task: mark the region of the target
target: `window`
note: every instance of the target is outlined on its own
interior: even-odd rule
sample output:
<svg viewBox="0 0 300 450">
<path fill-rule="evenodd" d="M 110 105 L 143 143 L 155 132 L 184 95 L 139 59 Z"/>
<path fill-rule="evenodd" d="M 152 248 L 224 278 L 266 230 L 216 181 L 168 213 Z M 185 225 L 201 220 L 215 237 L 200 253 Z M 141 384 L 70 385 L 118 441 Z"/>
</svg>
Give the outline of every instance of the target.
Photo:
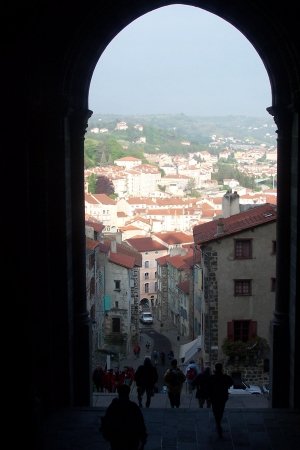
<svg viewBox="0 0 300 450">
<path fill-rule="evenodd" d="M 120 332 L 120 318 L 112 318 L 112 332 Z"/>
<path fill-rule="evenodd" d="M 149 261 L 145 261 L 145 268 L 149 268 Z"/>
<path fill-rule="evenodd" d="M 271 291 L 274 292 L 276 291 L 276 278 L 273 278 L 272 276 L 271 281 Z"/>
<path fill-rule="evenodd" d="M 119 280 L 114 280 L 115 286 L 114 290 L 116 291 L 120 291 L 121 289 L 121 281 Z"/>
<path fill-rule="evenodd" d="M 234 295 L 237 296 L 248 296 L 252 295 L 252 291 L 251 280 L 234 280 Z"/>
<path fill-rule="evenodd" d="M 158 288 L 158 284 L 156 281 L 155 283 L 155 286 L 154 289 L 156 293 Z"/>
<path fill-rule="evenodd" d="M 154 275 L 156 279 L 157 277 L 157 272 L 155 272 L 155 274 Z"/>
<path fill-rule="evenodd" d="M 115 307 L 117 310 L 119 306 L 119 302 L 117 301 L 115 301 Z"/>
<path fill-rule="evenodd" d="M 277 245 L 277 241 L 272 241 L 272 254 L 276 254 L 277 247 L 276 243 Z"/>
<path fill-rule="evenodd" d="M 229 339 L 233 341 L 241 341 L 246 342 L 251 339 L 255 338 L 257 335 L 257 323 L 256 321 L 246 320 L 234 320 L 232 321 L 227 323 L 227 331 L 228 339 Z"/>
<path fill-rule="evenodd" d="M 250 239 L 235 239 L 234 242 L 234 255 L 235 259 L 248 259 L 252 258 L 252 240 Z"/>
<path fill-rule="evenodd" d="M 240 320 L 242 321 L 234 321 L 234 341 L 240 341 L 247 342 L 249 338 L 249 333 L 250 321 Z"/>
<path fill-rule="evenodd" d="M 145 278 L 145 279 L 149 279 L 149 273 L 147 272 L 144 274 Z"/>
<path fill-rule="evenodd" d="M 145 283 L 144 290 L 145 288 L 145 293 L 149 293 L 149 283 Z"/>
</svg>

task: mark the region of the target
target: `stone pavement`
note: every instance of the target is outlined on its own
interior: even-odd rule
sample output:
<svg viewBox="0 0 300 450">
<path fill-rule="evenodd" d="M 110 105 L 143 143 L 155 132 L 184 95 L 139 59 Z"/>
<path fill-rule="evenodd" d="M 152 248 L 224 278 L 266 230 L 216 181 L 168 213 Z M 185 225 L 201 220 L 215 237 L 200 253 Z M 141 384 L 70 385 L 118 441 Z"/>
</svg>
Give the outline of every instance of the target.
<svg viewBox="0 0 300 450">
<path fill-rule="evenodd" d="M 148 433 L 148 440 L 145 446 L 145 450 L 260 450 L 300 450 L 300 411 L 247 408 L 238 408 L 226 409 L 224 415 L 222 423 L 223 431 L 223 438 L 219 438 L 216 432 L 213 416 L 209 409 L 192 409 L 182 408 L 176 409 L 154 408 L 142 409 Z M 39 449 L 44 450 L 109 450 L 109 445 L 103 438 L 99 430 L 100 417 L 104 414 L 106 408 L 83 408 L 64 411 L 57 413 L 46 421 Z"/>
<path fill-rule="evenodd" d="M 264 396 L 240 395 L 231 396 L 227 403 L 222 423 L 224 434 L 222 439 L 218 437 L 215 428 L 214 419 L 211 410 L 198 408 L 197 400 L 183 389 L 180 409 L 170 409 L 167 394 L 154 394 L 150 407 L 142 409 L 148 432 L 148 440 L 144 450 L 300 450 L 300 410 L 273 409 L 269 407 L 268 401 Z M 100 418 L 105 412 L 106 408 L 116 394 L 100 394 L 94 393 L 93 407 L 75 408 L 55 413 L 46 420 L 41 438 L 41 444 L 38 450 L 109 450 L 110 446 L 103 438 L 99 430 Z M 178 342 L 176 329 L 164 327 L 163 331 L 170 340 L 175 356 L 178 357 L 179 344 L 186 342 Z M 135 368 L 142 362 L 146 352 L 143 348 L 139 361 L 131 354 L 120 362 L 119 367 L 130 365 Z M 136 401 L 136 391 L 133 385 L 131 393 L 131 398 Z M 151 331 L 149 336 L 142 333 L 142 345 L 144 338 L 151 340 Z M 156 322 L 154 329 L 161 332 L 161 328 Z"/>
</svg>

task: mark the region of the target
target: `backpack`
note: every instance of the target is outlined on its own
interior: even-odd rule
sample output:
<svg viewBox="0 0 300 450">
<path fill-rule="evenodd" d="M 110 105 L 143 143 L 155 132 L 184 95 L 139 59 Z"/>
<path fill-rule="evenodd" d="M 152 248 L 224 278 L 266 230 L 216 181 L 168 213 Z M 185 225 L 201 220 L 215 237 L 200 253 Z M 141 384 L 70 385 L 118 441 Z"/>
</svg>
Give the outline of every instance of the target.
<svg viewBox="0 0 300 450">
<path fill-rule="evenodd" d="M 172 386 L 177 386 L 181 384 L 182 382 L 180 375 L 180 372 L 176 369 L 170 369 L 167 375 L 167 383 Z"/>
<path fill-rule="evenodd" d="M 197 372 L 195 368 L 193 367 L 191 367 L 187 370 L 186 377 L 188 381 L 188 382 L 192 382 L 196 377 L 197 376 Z"/>
</svg>

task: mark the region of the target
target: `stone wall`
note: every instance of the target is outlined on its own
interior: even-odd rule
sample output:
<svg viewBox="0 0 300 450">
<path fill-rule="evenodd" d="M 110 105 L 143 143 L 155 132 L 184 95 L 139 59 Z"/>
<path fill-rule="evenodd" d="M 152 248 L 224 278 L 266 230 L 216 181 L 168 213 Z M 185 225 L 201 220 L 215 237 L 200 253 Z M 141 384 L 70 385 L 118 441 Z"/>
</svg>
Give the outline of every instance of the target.
<svg viewBox="0 0 300 450">
<path fill-rule="evenodd" d="M 233 373 L 240 372 L 242 380 L 250 384 L 261 385 L 269 383 L 269 373 L 264 372 L 264 367 L 263 360 L 259 360 L 261 361 L 257 361 L 255 365 L 247 365 L 243 362 L 228 363 L 224 363 L 224 371 L 230 375 Z"/>
</svg>

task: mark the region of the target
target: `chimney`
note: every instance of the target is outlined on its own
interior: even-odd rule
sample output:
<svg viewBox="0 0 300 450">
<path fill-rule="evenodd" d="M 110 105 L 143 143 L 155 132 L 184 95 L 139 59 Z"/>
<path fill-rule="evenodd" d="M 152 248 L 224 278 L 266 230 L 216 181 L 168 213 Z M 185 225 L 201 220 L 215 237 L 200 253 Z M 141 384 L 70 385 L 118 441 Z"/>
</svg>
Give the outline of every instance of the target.
<svg viewBox="0 0 300 450">
<path fill-rule="evenodd" d="M 115 238 L 117 243 L 120 244 L 122 243 L 122 233 L 123 232 L 119 231 L 115 233 Z"/>
<path fill-rule="evenodd" d="M 110 249 L 112 253 L 117 253 L 117 244 L 116 240 L 112 240 L 111 242 Z"/>
<path fill-rule="evenodd" d="M 223 235 L 224 233 L 224 221 L 223 223 L 222 219 L 218 219 L 217 222 L 217 227 L 216 236 Z"/>
<path fill-rule="evenodd" d="M 226 218 L 231 216 L 240 212 L 239 197 L 239 196 L 236 191 L 232 194 L 232 190 L 228 190 L 224 196 L 223 195 L 222 204 L 222 209 L 223 217 Z"/>
</svg>

